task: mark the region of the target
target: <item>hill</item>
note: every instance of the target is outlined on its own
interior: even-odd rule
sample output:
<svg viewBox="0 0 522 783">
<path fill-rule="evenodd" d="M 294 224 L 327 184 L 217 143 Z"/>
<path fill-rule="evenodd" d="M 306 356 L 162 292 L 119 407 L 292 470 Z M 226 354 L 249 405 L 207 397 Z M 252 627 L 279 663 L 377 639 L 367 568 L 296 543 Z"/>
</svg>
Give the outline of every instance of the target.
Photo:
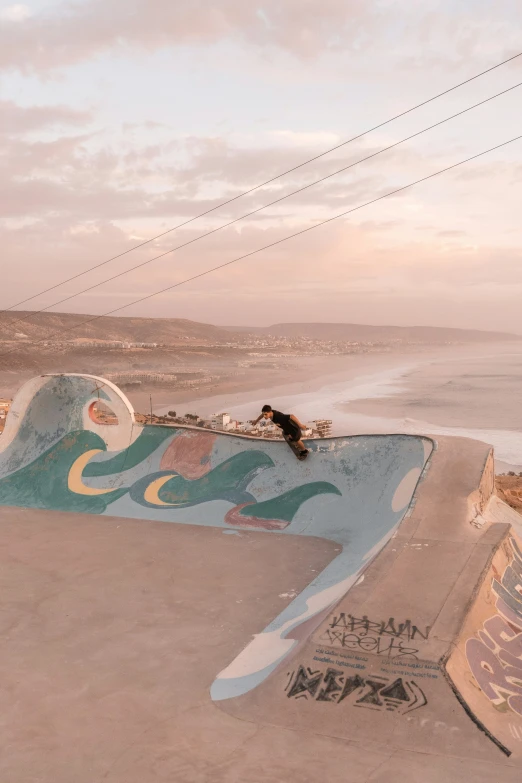
<svg viewBox="0 0 522 783">
<path fill-rule="evenodd" d="M 0 313 L 0 340 L 11 340 L 16 339 L 22 341 L 27 338 L 32 341 L 44 339 L 52 334 L 57 333 L 51 340 L 56 341 L 61 339 L 69 341 L 94 340 L 171 344 L 186 340 L 194 340 L 206 343 L 223 343 L 231 340 L 230 332 L 222 328 L 185 319 L 114 317 L 106 317 L 75 327 L 94 316 L 83 314 L 43 313 L 33 315 L 29 312 L 16 311 Z M 13 323 L 16 319 L 21 319 L 30 316 L 27 321 Z"/>
<path fill-rule="evenodd" d="M 250 336 L 258 337 L 267 336 L 292 339 L 303 338 L 320 341 L 345 342 L 402 342 L 430 344 L 453 342 L 487 342 L 509 340 L 522 340 L 521 336 L 506 333 L 421 326 L 405 327 L 334 323 L 281 323 L 266 327 L 219 327 L 186 319 L 168 318 L 105 317 L 88 322 L 92 315 L 85 314 L 45 313 L 33 314 L 29 312 L 16 311 L 0 313 L 0 341 L 35 342 L 49 337 L 53 342 L 66 341 L 80 343 L 87 340 L 157 343 L 170 345 L 188 341 L 204 344 L 222 344 L 232 342 L 242 342 Z M 28 317 L 27 321 L 17 321 Z"/>
<path fill-rule="evenodd" d="M 367 342 L 394 341 L 428 343 L 464 342 L 483 342 L 521 340 L 522 336 L 507 333 L 449 328 L 416 326 L 409 327 L 389 326 L 377 326 L 357 324 L 337 323 L 280 323 L 267 327 L 223 327 L 234 332 L 247 332 L 253 334 L 280 337 L 294 338 L 303 337 L 314 340 L 328 341 Z"/>
</svg>

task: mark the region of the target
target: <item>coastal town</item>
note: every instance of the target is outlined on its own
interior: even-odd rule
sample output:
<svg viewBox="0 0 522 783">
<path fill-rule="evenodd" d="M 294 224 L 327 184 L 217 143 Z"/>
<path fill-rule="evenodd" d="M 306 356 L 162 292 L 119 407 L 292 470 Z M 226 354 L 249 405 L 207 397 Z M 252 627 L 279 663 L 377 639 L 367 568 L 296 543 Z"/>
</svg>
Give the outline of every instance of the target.
<svg viewBox="0 0 522 783">
<path fill-rule="evenodd" d="M 206 429 L 253 437 L 269 439 L 283 439 L 282 430 L 270 421 L 261 420 L 255 427 L 251 422 L 245 422 L 236 420 L 228 413 L 213 414 L 206 418 L 190 412 L 178 416 L 175 411 L 170 411 L 167 415 L 161 416 L 153 413 L 145 414 L 136 412 L 135 416 L 137 423 L 142 424 L 195 426 Z M 322 419 L 307 422 L 302 434 L 306 438 L 324 438 L 332 435 L 332 420 Z M 118 424 L 117 418 L 111 413 L 101 401 L 94 409 L 94 415 L 99 423 L 108 426 Z M 0 434 L 3 432 L 12 401 L 11 399 L 0 398 Z"/>
<path fill-rule="evenodd" d="M 249 421 L 245 422 L 233 419 L 229 413 L 212 414 L 209 418 L 200 417 L 197 413 L 188 413 L 178 417 L 175 411 L 170 411 L 166 416 L 136 414 L 136 419 L 139 423 L 166 424 L 180 424 L 186 426 L 192 426 L 239 435 L 269 439 L 284 439 L 281 429 L 272 422 L 262 420 L 256 425 Z M 301 434 L 306 438 L 321 438 L 330 437 L 332 433 L 332 420 L 322 419 L 306 422 L 306 427 Z"/>
</svg>

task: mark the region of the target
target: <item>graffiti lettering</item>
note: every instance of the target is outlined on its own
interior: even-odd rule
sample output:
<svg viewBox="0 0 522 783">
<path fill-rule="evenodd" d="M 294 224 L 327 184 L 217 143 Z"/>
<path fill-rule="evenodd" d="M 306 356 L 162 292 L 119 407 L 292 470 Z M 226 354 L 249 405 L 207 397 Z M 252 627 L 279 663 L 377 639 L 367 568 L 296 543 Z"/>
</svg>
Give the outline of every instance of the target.
<svg viewBox="0 0 522 783">
<path fill-rule="evenodd" d="M 381 669 L 384 673 L 390 674 L 396 676 L 399 674 L 406 676 L 410 676 L 413 674 L 417 677 L 434 679 L 438 679 L 438 675 L 432 673 L 428 671 L 417 671 L 413 672 L 405 670 L 401 668 L 393 669 L 386 668 L 385 666 L 382 666 Z"/>
<path fill-rule="evenodd" d="M 327 653 L 325 654 L 333 655 L 350 660 L 354 660 L 362 662 L 367 662 L 369 657 L 350 653 L 343 653 L 336 649 L 335 652 L 325 650 L 322 648 L 317 648 L 315 653 L 322 654 Z"/>
<path fill-rule="evenodd" d="M 409 641 L 413 641 L 417 637 L 423 640 L 427 640 L 431 628 L 426 625 L 424 633 L 414 624 L 408 619 L 396 625 L 395 618 L 391 617 L 387 620 L 379 621 L 372 621 L 364 614 L 362 618 L 358 618 L 349 614 L 341 613 L 335 616 L 329 627 L 332 629 L 339 628 L 353 633 L 357 632 L 359 636 L 371 634 L 377 636 L 389 636 Z"/>
<path fill-rule="evenodd" d="M 495 577 L 492 581 L 492 589 L 497 597 L 496 606 L 497 614 L 487 619 L 475 638 L 468 639 L 465 647 L 468 664 L 474 677 L 482 691 L 497 708 L 509 708 L 518 715 L 522 715 L 522 554 L 515 540 L 511 537 L 512 560 L 505 570 L 499 582 Z"/>
<path fill-rule="evenodd" d="M 297 670 L 289 674 L 289 679 L 285 690 L 288 698 L 312 700 L 339 704 L 348 699 L 352 706 L 406 714 L 427 705 L 427 698 L 419 685 L 413 680 L 408 681 L 398 678 L 390 682 L 388 678 L 373 676 L 364 678 L 358 675 L 347 676 L 347 673 L 332 667 L 327 668 L 326 672 L 314 671 L 301 665 Z"/>
<path fill-rule="evenodd" d="M 358 617 L 343 612 L 334 616 L 325 632 L 321 636 L 319 640 L 332 646 L 386 657 L 390 659 L 399 659 L 406 658 L 417 660 L 418 647 L 409 646 L 412 641 L 422 642 L 428 638 L 431 629 L 429 625 L 422 630 L 408 619 L 403 622 L 397 623 L 393 617 L 379 621 L 370 620 L 366 615 Z"/>
<path fill-rule="evenodd" d="M 368 653 L 385 656 L 392 659 L 401 658 L 407 656 L 416 660 L 419 649 L 408 646 L 404 641 L 388 637 L 369 636 L 365 634 L 349 633 L 328 629 L 320 636 L 320 641 L 327 642 L 334 647 L 341 647 L 345 649 L 358 650 Z"/>
<path fill-rule="evenodd" d="M 313 656 L 313 661 L 318 661 L 324 663 L 335 664 L 342 667 L 351 668 L 362 670 L 366 670 L 366 665 L 362 663 L 354 663 L 337 659 L 336 653 L 332 653 L 335 657 L 335 662 L 331 657 L 327 656 Z"/>
<path fill-rule="evenodd" d="M 307 699 L 309 694 L 314 698 L 323 678 L 323 673 L 316 671 L 314 672 L 301 666 L 300 665 L 295 680 L 287 696 L 290 698 L 294 697 Z"/>
</svg>

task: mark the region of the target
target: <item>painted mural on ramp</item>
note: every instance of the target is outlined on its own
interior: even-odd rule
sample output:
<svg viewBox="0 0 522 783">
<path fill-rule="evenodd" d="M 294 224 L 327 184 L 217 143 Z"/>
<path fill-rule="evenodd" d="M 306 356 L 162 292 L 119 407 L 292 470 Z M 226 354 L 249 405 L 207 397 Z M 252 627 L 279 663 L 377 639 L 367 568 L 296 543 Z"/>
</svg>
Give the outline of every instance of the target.
<svg viewBox="0 0 522 783">
<path fill-rule="evenodd" d="M 132 406 L 116 385 L 96 376 L 71 374 L 41 376 L 25 384 L 14 400 L 0 444 L 0 505 L 77 512 L 223 528 L 224 532 L 247 530 L 282 535 L 318 536 L 338 543 L 340 550 L 334 559 L 217 677 L 210 690 L 214 701 L 246 694 L 266 679 L 303 641 L 358 578 L 363 570 L 391 537 L 410 506 L 418 482 L 434 447 L 431 439 L 405 435 L 341 437 L 307 441 L 311 453 L 306 462 L 296 461 L 285 443 L 225 434 L 197 428 L 136 425 Z M 93 407 L 101 399 L 117 415 L 118 425 L 103 425 L 93 415 Z"/>
<path fill-rule="evenodd" d="M 507 753 L 517 758 L 522 758 L 522 543 L 512 529 L 493 556 L 490 567 L 468 614 L 457 644 L 447 664 L 447 671 L 474 716 Z"/>
</svg>

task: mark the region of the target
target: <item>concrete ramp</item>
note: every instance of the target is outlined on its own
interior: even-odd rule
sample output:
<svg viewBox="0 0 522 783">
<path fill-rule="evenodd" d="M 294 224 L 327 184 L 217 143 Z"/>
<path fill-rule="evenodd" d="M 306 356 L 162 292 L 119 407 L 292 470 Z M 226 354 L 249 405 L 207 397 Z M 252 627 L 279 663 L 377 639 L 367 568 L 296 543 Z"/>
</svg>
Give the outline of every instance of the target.
<svg viewBox="0 0 522 783">
<path fill-rule="evenodd" d="M 24 386 L 15 399 L 0 444 L 0 505 L 123 517 L 222 528 L 228 535 L 247 530 L 267 532 L 272 535 L 320 537 L 339 544 L 333 561 L 307 585 L 265 629 L 261 628 L 244 650 L 216 678 L 211 690 L 213 700 L 231 699 L 257 687 L 302 644 L 332 606 L 344 595 L 395 532 L 405 515 L 434 445 L 430 439 L 404 435 L 333 438 L 309 441 L 310 457 L 304 462 L 298 462 L 286 444 L 192 428 L 136 425 L 131 405 L 119 389 L 103 379 L 86 375 L 56 375 L 38 377 Z M 93 414 L 93 407 L 100 399 L 117 415 L 118 425 L 101 425 Z"/>
<path fill-rule="evenodd" d="M 262 723 L 266 722 L 352 741 L 374 740 L 404 750 L 495 762 L 504 757 L 514 764 L 520 761 L 522 744 L 522 548 L 509 523 L 519 517 L 493 496 L 493 462 L 490 448 L 474 441 L 450 439 L 439 442 L 428 476 L 418 489 L 414 508 L 385 549 L 376 558 L 361 578 L 327 615 L 310 636 L 305 646 L 256 691 L 221 705 L 233 716 Z"/>
<path fill-rule="evenodd" d="M 251 739 L 253 757 L 268 760 L 277 737 L 298 733 L 302 745 L 313 740 L 328 749 L 355 747 L 377 749 L 383 764 L 390 753 L 397 754 L 396 777 L 370 778 L 403 780 L 400 759 L 443 757 L 451 758 L 457 781 L 470 764 L 481 764 L 487 779 L 518 780 L 522 743 L 522 552 L 520 518 L 494 495 L 494 462 L 490 446 L 466 439 L 438 439 L 401 435 L 344 437 L 310 441 L 311 456 L 299 463 L 285 444 L 192 428 L 136 425 L 131 405 L 118 388 L 103 379 L 83 374 L 35 378 L 18 393 L 0 441 L 0 503 L 5 533 L 24 525 L 11 567 L 17 596 L 30 573 L 35 586 L 40 578 L 40 552 L 56 550 L 47 591 L 56 605 L 44 634 L 38 623 L 39 603 L 18 626 L 19 609 L 12 612 L 12 637 L 21 647 L 9 651 L 18 668 L 16 691 L 3 694 L 17 706 L 25 679 L 45 683 L 60 672 L 72 665 L 60 642 L 64 623 L 82 678 L 95 683 L 102 663 L 109 701 L 132 692 L 132 711 L 118 707 L 118 716 L 150 714 L 153 727 L 173 718 L 181 734 L 191 725 L 190 764 L 194 766 L 207 746 L 209 779 L 213 779 L 212 742 L 199 740 L 208 730 L 224 748 L 231 735 L 263 727 L 271 742 Z M 58 701 L 42 686 L 48 712 L 58 720 L 55 704 L 75 702 L 78 716 L 88 715 L 91 734 L 100 748 L 97 725 L 104 719 L 102 704 L 92 703 L 71 674 Z M 265 557 L 242 573 L 243 587 L 237 594 L 231 586 L 214 601 L 222 573 L 236 570 L 253 546 Z M 99 398 L 116 413 L 118 425 L 100 425 L 92 411 Z M 75 540 L 82 542 L 72 565 L 74 589 L 54 590 L 54 580 L 69 572 Z M 270 596 L 267 582 L 281 580 L 291 569 L 297 588 Z M 141 600 L 159 572 L 154 622 Z M 197 669 L 188 691 L 182 688 L 188 659 Z M 177 581 L 185 557 L 194 567 L 196 584 L 190 583 L 190 569 Z M 105 617 L 105 588 L 119 597 Z M 133 753 L 148 731 L 134 725 Z M 93 632 L 112 653 L 92 651 Z M 36 560 L 30 571 L 20 570 L 20 557 Z M 106 747 L 102 766 L 111 769 L 112 750 Z M 129 753 L 122 716 L 121 753 Z M 24 651 L 30 646 L 35 654 L 24 670 Z M 273 556 L 277 549 L 285 565 L 283 576 Z M 176 553 L 179 571 L 170 574 L 169 561 Z M 60 540 L 69 539 L 67 558 L 60 554 Z M 157 747 L 162 758 L 173 745 L 170 741 Z M 176 688 L 183 691 L 183 712 L 177 706 Z M 123 682 L 119 665 L 131 661 Z M 156 694 L 154 708 L 147 701 L 151 686 Z M 23 509 L 43 510 L 25 519 Z M 32 531 L 40 522 L 44 529 L 39 538 Z M 294 564 L 292 538 L 299 537 Z M 205 717 L 196 727 L 195 708 Z M 33 554 L 27 541 L 40 541 Z M 87 630 L 74 622 L 77 611 Z M 164 681 L 166 659 L 172 676 Z M 31 703 L 32 685 L 23 696 Z M 81 549 L 91 552 L 84 564 Z M 189 617 L 179 609 L 190 605 Z"/>
<path fill-rule="evenodd" d="M 455 647 L 447 663 L 447 670 L 462 702 L 470 714 L 484 729 L 494 742 L 515 760 L 522 761 L 522 542 L 511 527 L 496 544 L 493 549 L 489 567 L 467 616 Z"/>
</svg>

